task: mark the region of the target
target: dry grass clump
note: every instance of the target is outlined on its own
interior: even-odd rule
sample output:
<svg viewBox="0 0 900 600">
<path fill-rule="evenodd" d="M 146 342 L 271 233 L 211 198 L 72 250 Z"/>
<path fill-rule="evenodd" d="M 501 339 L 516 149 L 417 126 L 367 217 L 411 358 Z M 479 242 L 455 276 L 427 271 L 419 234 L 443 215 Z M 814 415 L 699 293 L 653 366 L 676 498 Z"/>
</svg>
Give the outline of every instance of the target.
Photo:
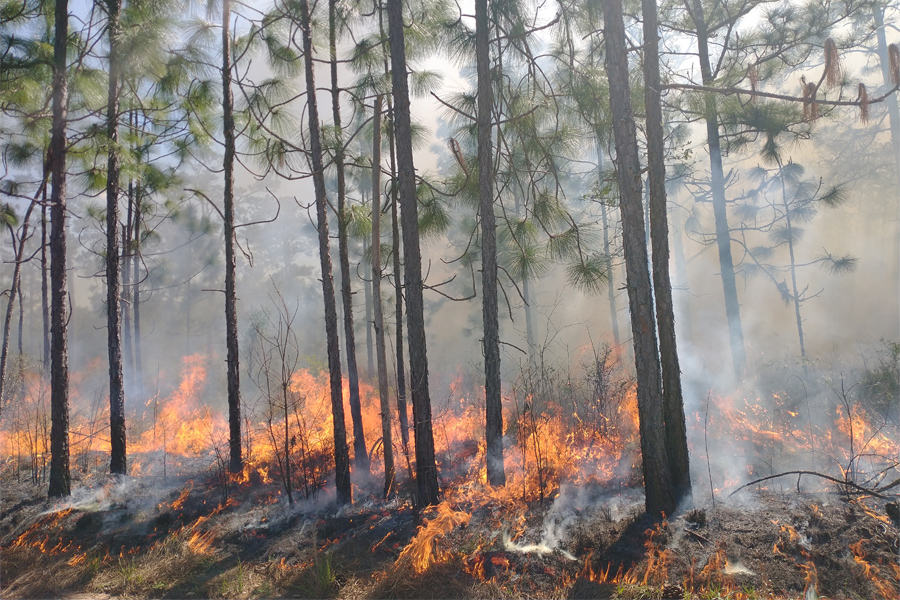
<svg viewBox="0 0 900 600">
<path fill-rule="evenodd" d="M 170 537 L 155 545 L 148 552 L 133 556 L 123 555 L 116 557 L 106 557 L 98 567 L 96 574 L 90 582 L 90 589 L 95 592 L 102 592 L 117 596 L 158 596 L 180 588 L 195 589 L 198 573 L 216 562 L 212 557 L 190 550 L 182 533 Z"/>
<path fill-rule="evenodd" d="M 54 597 L 60 589 L 77 589 L 88 583 L 98 568 L 100 561 L 99 557 L 87 559 L 74 565 L 69 564 L 65 557 L 48 555 L 32 545 L 5 549 L 2 553 L 2 577 L 0 584 L 3 597 L 34 597 L 45 598 Z"/>
<path fill-rule="evenodd" d="M 396 599 L 435 599 L 439 598 L 452 599 L 475 598 L 475 581 L 463 571 L 460 564 L 448 563 L 433 564 L 422 573 L 418 573 L 407 563 L 398 561 L 394 568 L 387 571 L 384 576 L 368 591 L 367 596 L 373 598 Z"/>
</svg>

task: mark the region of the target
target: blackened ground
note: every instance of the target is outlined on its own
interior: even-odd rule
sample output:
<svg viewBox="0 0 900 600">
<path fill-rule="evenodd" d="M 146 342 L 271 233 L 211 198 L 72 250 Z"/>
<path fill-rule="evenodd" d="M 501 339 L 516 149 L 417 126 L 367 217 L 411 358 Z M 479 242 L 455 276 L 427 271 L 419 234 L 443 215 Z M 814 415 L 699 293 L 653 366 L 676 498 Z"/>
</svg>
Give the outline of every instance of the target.
<svg viewBox="0 0 900 600">
<path fill-rule="evenodd" d="M 477 490 L 449 495 L 451 508 L 472 515 L 468 523 L 435 540 L 442 559 L 420 574 L 397 557 L 416 535 L 417 527 L 435 514 L 431 509 L 418 513 L 404 501 L 386 502 L 356 489 L 357 504 L 340 510 L 323 495 L 288 507 L 276 483 L 230 485 L 227 502 L 215 476 L 209 474 L 189 480 L 84 480 L 67 506 L 44 500 L 45 489 L 13 481 L 0 482 L 0 596 L 29 598 L 120 597 L 145 598 L 267 598 L 271 597 L 348 598 L 642 598 L 679 597 L 716 598 L 716 589 L 723 598 L 803 598 L 809 567 L 814 567 L 818 595 L 832 600 L 899 599 L 898 530 L 888 517 L 885 500 L 849 501 L 843 494 L 753 491 L 739 501 L 703 507 L 660 524 L 641 514 L 638 494 L 629 489 L 615 511 L 609 510 L 608 489 L 598 491 L 587 505 L 573 509 L 553 551 L 534 551 L 543 539 L 544 523 L 554 516 L 549 501 L 543 506 Z M 608 571 L 610 579 L 620 568 L 628 583 L 598 583 L 596 574 Z M 647 574 L 649 560 L 665 553 L 665 568 Z"/>
</svg>

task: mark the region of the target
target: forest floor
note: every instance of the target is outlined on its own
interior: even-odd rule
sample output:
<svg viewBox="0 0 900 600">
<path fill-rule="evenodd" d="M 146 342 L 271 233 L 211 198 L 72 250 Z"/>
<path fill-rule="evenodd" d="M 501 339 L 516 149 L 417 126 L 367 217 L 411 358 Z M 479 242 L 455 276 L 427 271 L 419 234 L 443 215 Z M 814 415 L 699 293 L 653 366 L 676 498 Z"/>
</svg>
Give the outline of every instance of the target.
<svg viewBox="0 0 900 600">
<path fill-rule="evenodd" d="M 900 530 L 886 515 L 884 500 L 851 500 L 836 492 L 797 492 L 790 483 L 744 493 L 739 500 L 722 501 L 655 523 L 642 514 L 641 493 L 625 487 L 564 487 L 552 502 L 528 504 L 505 495 L 475 489 L 447 493 L 447 501 L 418 515 L 408 503 L 365 498 L 359 489 L 354 506 L 338 510 L 322 493 L 317 502 L 305 500 L 289 508 L 278 485 L 254 480 L 222 487 L 221 480 L 207 474 L 191 479 L 126 478 L 117 480 L 94 476 L 73 484 L 73 497 L 59 504 L 45 499 L 45 487 L 6 479 L 2 484 L 0 523 L 0 595 L 4 598 L 547 598 L 716 598 L 891 599 L 900 598 Z"/>
</svg>

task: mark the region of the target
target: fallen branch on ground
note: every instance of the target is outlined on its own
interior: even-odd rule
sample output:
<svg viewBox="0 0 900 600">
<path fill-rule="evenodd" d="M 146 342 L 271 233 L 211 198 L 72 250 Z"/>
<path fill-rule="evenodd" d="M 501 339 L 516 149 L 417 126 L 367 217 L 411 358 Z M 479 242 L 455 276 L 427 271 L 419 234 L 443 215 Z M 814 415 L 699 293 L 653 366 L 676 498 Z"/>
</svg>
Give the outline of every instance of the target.
<svg viewBox="0 0 900 600">
<path fill-rule="evenodd" d="M 798 482 L 801 475 L 809 475 L 816 476 L 853 489 L 857 490 L 862 493 L 869 494 L 879 498 L 886 499 L 887 497 L 873 490 L 864 487 L 849 481 L 839 479 L 817 472 L 801 470 L 790 471 L 768 476 L 743 484 L 729 494 L 729 498 L 733 496 L 741 490 L 750 486 L 769 480 L 790 475 L 798 475 Z"/>
</svg>

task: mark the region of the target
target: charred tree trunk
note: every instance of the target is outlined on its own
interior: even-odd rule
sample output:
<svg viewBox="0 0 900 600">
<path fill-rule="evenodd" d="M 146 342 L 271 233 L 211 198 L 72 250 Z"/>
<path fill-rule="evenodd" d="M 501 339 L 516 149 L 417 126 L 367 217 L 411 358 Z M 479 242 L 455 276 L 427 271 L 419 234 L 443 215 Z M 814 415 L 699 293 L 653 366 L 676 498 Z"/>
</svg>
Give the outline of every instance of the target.
<svg viewBox="0 0 900 600">
<path fill-rule="evenodd" d="M 382 96 L 377 96 L 375 100 L 373 121 L 372 194 L 372 290 L 374 315 L 375 341 L 377 360 L 377 375 L 381 412 L 384 465 L 384 496 L 388 497 L 396 491 L 396 482 L 391 429 L 391 415 L 389 399 L 381 285 L 382 276 L 381 255 L 381 188 L 380 178 L 381 172 L 381 128 Z"/>
<path fill-rule="evenodd" d="M 354 463 L 357 470 L 368 474 L 370 465 L 362 422 L 358 370 L 356 355 L 355 332 L 353 312 L 347 226 L 343 139 L 341 131 L 340 94 L 337 70 L 336 32 L 337 0 L 329 0 L 329 39 L 332 107 L 334 125 L 336 132 L 336 145 L 334 159 L 337 174 L 339 259 L 341 274 L 341 292 L 344 320 L 345 344 L 348 372 L 349 402 L 353 429 Z"/>
<path fill-rule="evenodd" d="M 705 114 L 708 150 L 710 158 L 711 188 L 720 271 L 722 279 L 726 313 L 733 364 L 736 377 L 741 378 L 746 369 L 746 358 L 732 253 L 730 231 L 727 220 L 727 206 L 718 121 L 716 100 L 713 94 L 706 94 Z M 712 85 L 713 77 L 709 53 L 709 36 L 702 5 L 700 0 L 685 0 L 690 3 L 689 12 L 694 22 L 697 35 L 698 51 L 702 81 L 705 86 Z"/>
<path fill-rule="evenodd" d="M 121 0 L 107 0 L 109 51 L 108 64 L 109 72 L 107 114 L 107 135 L 109 144 L 107 170 L 106 197 L 106 225 L 107 233 L 106 261 L 108 353 L 109 367 L 110 438 L 111 445 L 110 470 L 111 474 L 125 474 L 127 470 L 127 459 L 122 356 L 120 316 L 120 264 L 118 202 L 119 190 L 120 154 L 118 146 L 119 118 L 120 60 L 119 48 Z"/>
<path fill-rule="evenodd" d="M 494 210 L 491 125 L 492 91 L 489 46 L 488 0 L 476 0 L 477 120 L 480 213 L 481 221 L 483 344 L 485 370 L 486 432 L 486 458 L 488 483 L 493 486 L 504 486 L 506 479 L 504 469 L 502 407 L 500 373 L 500 344 L 498 311 L 496 225 Z"/>
<path fill-rule="evenodd" d="M 336 302 L 329 244 L 328 223 L 323 160 L 318 111 L 316 102 L 310 19 L 308 0 L 299 0 L 306 82 L 311 162 L 316 201 L 319 248 L 325 310 L 325 319 L 334 437 L 337 500 L 340 505 L 352 503 L 352 491 L 350 479 L 349 457 L 344 416 Z"/>
<path fill-rule="evenodd" d="M 66 168 L 67 143 L 66 136 L 68 96 L 67 77 L 68 0 L 55 0 L 55 27 L 53 60 L 52 119 L 50 154 L 50 167 L 52 184 L 50 249 L 51 257 L 51 397 L 50 471 L 48 495 L 52 498 L 66 496 L 70 494 L 68 376 L 67 334 L 66 330 L 68 311 L 66 260 Z"/>
<path fill-rule="evenodd" d="M 625 32 L 621 0 L 605 0 L 603 9 L 606 54 L 606 67 L 610 88 L 610 102 L 616 150 L 616 165 L 619 188 L 627 283 L 637 379 L 637 392 L 646 511 L 657 517 L 662 511 L 670 515 L 676 507 L 670 475 L 666 448 L 659 360 L 642 206 L 641 177 L 634 118 L 631 103 Z"/>
<path fill-rule="evenodd" d="M 241 416 L 240 376 L 236 298 L 236 259 L 234 249 L 234 178 L 233 172 L 235 156 L 235 126 L 233 110 L 230 22 L 230 0 L 223 0 L 222 9 L 222 70 L 224 150 L 224 232 L 225 254 L 225 301 L 227 364 L 227 386 L 229 413 L 229 470 L 235 474 L 243 469 L 241 441 Z"/>
<path fill-rule="evenodd" d="M 674 309 L 669 268 L 669 252 L 667 206 L 665 183 L 665 156 L 663 122 L 660 93 L 659 40 L 656 0 L 642 0 L 646 127 L 649 177 L 649 219 L 652 250 L 652 270 L 662 376 L 663 405 L 665 424 L 665 443 L 675 504 L 692 501 L 692 492 L 679 360 L 676 343 Z"/>
<path fill-rule="evenodd" d="M 410 349 L 410 385 L 413 407 L 418 502 L 421 507 L 438 503 L 439 495 L 431 415 L 423 299 L 423 286 L 419 237 L 417 196 L 412 146 L 411 120 L 407 69 L 404 44 L 403 5 L 402 0 L 388 0 L 388 14 L 397 159 L 404 256 L 407 321 Z"/>
</svg>

